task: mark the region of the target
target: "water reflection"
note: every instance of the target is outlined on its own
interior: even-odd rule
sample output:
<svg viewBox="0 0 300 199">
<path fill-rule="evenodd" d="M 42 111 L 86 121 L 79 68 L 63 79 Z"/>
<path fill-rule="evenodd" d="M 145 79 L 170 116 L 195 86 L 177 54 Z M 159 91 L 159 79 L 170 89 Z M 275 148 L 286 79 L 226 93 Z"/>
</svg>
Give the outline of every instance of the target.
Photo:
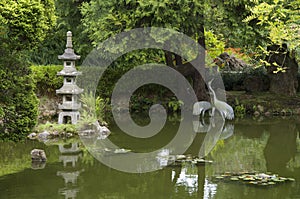
<svg viewBox="0 0 300 199">
<path fill-rule="evenodd" d="M 294 157 L 287 163 L 287 168 L 292 171 L 295 171 L 296 169 L 300 169 L 300 133 L 298 130 L 297 134 L 296 143 L 296 153 Z"/>
<path fill-rule="evenodd" d="M 197 166 L 187 163 L 172 167 L 165 164 L 170 162 L 170 156 L 174 155 L 172 148 L 163 148 L 156 153 L 151 160 L 145 160 L 145 164 L 155 165 L 160 169 L 156 171 L 142 174 L 129 174 L 114 170 L 100 163 L 85 151 L 79 151 L 81 145 L 77 139 L 73 144 L 54 146 L 45 146 L 39 143 L 30 144 L 26 143 L 20 143 L 13 145 L 5 143 L 0 144 L 0 171 L 7 174 L 0 177 L 0 199 L 17 199 L 26 197 L 31 199 L 82 198 L 86 199 L 103 198 L 120 198 L 167 199 L 171 198 L 176 199 L 186 198 L 197 199 L 201 198 L 208 199 L 241 198 L 245 199 L 262 198 L 266 199 L 281 198 L 289 198 L 293 199 L 300 198 L 300 170 L 298 162 L 300 145 L 299 133 L 297 126 L 299 122 L 291 119 L 283 121 L 265 120 L 258 122 L 248 119 L 243 119 L 231 124 L 225 124 L 213 149 L 206 157 L 215 163 L 201 166 Z M 271 170 L 281 176 L 296 178 L 296 183 L 288 183 L 265 189 L 233 183 L 221 182 L 215 182 L 211 180 L 213 175 L 228 171 L 236 171 L 255 170 L 263 172 Z M 43 148 L 48 156 L 47 165 L 44 169 L 35 170 L 31 169 L 31 163 L 29 153 L 34 148 Z M 125 147 L 122 143 L 133 144 L 136 149 L 143 149 L 145 144 L 120 135 L 118 131 L 113 131 L 113 138 L 119 146 Z M 202 133 L 196 133 L 195 140 L 186 153 L 197 156 L 202 142 L 207 135 Z M 156 144 L 159 146 L 162 140 L 169 140 L 167 136 L 152 138 L 151 146 Z M 109 154 L 104 151 L 100 152 L 107 157 L 114 156 L 125 158 L 129 154 Z M 5 171 L 6 165 L 10 165 L 10 168 L 15 168 L 15 172 Z M 172 135 L 173 128 L 169 131 L 163 133 Z"/>
<path fill-rule="evenodd" d="M 198 189 L 198 167 L 190 163 L 185 163 L 184 165 L 183 163 L 179 176 L 176 181 L 176 188 L 183 186 L 188 193 L 190 194 L 197 193 Z"/>
<path fill-rule="evenodd" d="M 31 168 L 35 170 L 40 169 L 44 169 L 46 165 L 46 161 L 32 161 L 31 166 Z"/>
<path fill-rule="evenodd" d="M 64 170 L 60 171 L 57 171 L 56 175 L 63 178 L 64 179 L 65 187 L 59 189 L 58 191 L 60 194 L 65 196 L 65 199 L 75 199 L 77 196 L 78 191 L 79 193 L 79 187 L 77 184 L 77 180 L 79 176 L 84 170 L 84 169 L 75 168 L 78 161 L 82 156 L 81 149 L 80 151 L 78 142 L 73 142 L 75 143 L 71 143 L 71 147 L 62 144 L 58 145 L 59 151 L 62 155 L 59 155 L 59 161 L 63 161 Z M 68 168 L 68 164 L 71 163 L 72 168 Z"/>
<path fill-rule="evenodd" d="M 204 117 L 202 116 L 199 121 L 193 121 L 193 128 L 196 133 L 206 133 L 206 135 L 204 139 L 198 154 L 199 158 L 202 158 L 207 156 L 212 150 L 220 139 L 226 139 L 233 135 L 234 130 L 234 126 L 235 125 L 227 123 L 225 126 L 225 121 L 223 117 L 218 113 L 217 111 L 214 117 L 209 117 L 209 123 L 206 122 Z"/>
<path fill-rule="evenodd" d="M 213 183 L 206 178 L 205 177 L 204 191 L 204 195 L 203 199 L 210 199 L 214 198 L 215 194 L 216 196 L 217 190 L 217 186 L 218 186 L 217 184 Z"/>
</svg>

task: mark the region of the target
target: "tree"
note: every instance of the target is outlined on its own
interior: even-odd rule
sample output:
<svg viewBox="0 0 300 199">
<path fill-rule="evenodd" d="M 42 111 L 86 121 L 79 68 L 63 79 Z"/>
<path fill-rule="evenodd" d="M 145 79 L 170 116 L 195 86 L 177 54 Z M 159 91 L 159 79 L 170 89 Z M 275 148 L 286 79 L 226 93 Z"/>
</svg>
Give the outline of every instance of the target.
<svg viewBox="0 0 300 199">
<path fill-rule="evenodd" d="M 257 56 L 255 58 L 262 61 L 264 66 L 266 66 L 270 80 L 270 91 L 274 93 L 280 93 L 290 95 L 295 95 L 297 87 L 297 70 L 298 72 L 297 55 L 299 58 L 299 17 L 299 1 L 290 0 L 286 1 L 282 0 L 252 0 L 248 1 L 244 0 L 235 0 L 231 1 L 225 0 L 220 1 L 214 0 L 206 4 L 205 14 L 206 20 L 206 26 L 215 31 L 222 34 L 227 38 L 226 42 L 227 46 L 234 47 L 239 47 Z"/>
<path fill-rule="evenodd" d="M 20 139 L 30 132 L 36 123 L 37 119 L 37 111 L 38 101 L 34 93 L 34 84 L 30 75 L 31 73 L 26 55 L 41 41 L 45 38 L 46 33 L 53 25 L 55 21 L 54 10 L 54 4 L 52 0 L 46 0 L 42 1 L 36 0 L 16 0 L 18 1 L 3 0 L 0 3 L 0 76 L 1 81 L 0 86 L 0 139 L 7 139 L 16 140 Z"/>
<path fill-rule="evenodd" d="M 85 56 L 91 51 L 92 47 L 90 42 L 87 36 L 84 32 L 84 28 L 81 22 L 82 16 L 80 12 L 80 8 L 83 2 L 89 2 L 89 0 L 55 0 L 55 13 L 57 17 L 55 26 L 48 32 L 43 42 L 39 44 L 35 51 L 30 54 L 30 61 L 36 64 L 42 65 L 55 64 L 61 64 L 61 60 L 57 60 L 57 56 L 64 52 L 65 46 L 66 32 L 71 31 L 73 35 L 73 44 L 77 53 L 82 57 L 80 61 L 84 60 Z"/>
<path fill-rule="evenodd" d="M 160 1 L 152 0 L 128 0 L 124 1 L 112 0 L 91 0 L 91 3 L 84 3 L 82 7 L 83 23 L 90 38 L 95 45 L 114 35 L 130 29 L 146 27 L 160 27 L 169 28 L 184 33 L 193 38 L 205 49 L 203 14 L 204 2 L 196 0 L 186 0 L 178 1 L 164 0 Z M 206 100 L 208 97 L 205 91 L 205 86 L 204 81 L 200 74 L 191 66 L 190 60 L 187 62 L 177 55 L 171 52 L 166 51 L 163 59 L 167 65 L 174 68 L 183 74 L 184 76 L 191 77 L 193 81 L 193 87 L 199 100 Z M 204 59 L 205 52 L 199 52 L 203 61 Z M 204 67 L 204 64 L 198 67 Z M 169 41 L 165 40 L 166 44 Z M 126 62 L 121 63 L 126 64 Z"/>
<path fill-rule="evenodd" d="M 300 2 L 291 0 L 286 1 L 282 0 L 271 0 L 267 2 L 253 1 L 257 4 L 252 8 L 250 8 L 251 14 L 244 20 L 247 22 L 255 21 L 259 28 L 259 32 L 262 38 L 264 38 L 265 43 L 261 47 L 267 59 L 263 62 L 267 67 L 268 73 L 270 80 L 270 92 L 277 93 L 286 94 L 291 96 L 296 94 L 296 92 L 298 85 L 297 75 L 298 69 L 297 56 L 299 59 L 300 35 Z"/>
</svg>

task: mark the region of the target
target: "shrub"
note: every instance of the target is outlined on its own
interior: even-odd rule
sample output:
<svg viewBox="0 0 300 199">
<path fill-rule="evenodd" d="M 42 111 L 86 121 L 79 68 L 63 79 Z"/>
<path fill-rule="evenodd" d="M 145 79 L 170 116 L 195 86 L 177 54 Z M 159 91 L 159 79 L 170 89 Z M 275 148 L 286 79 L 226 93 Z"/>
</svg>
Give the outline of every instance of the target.
<svg viewBox="0 0 300 199">
<path fill-rule="evenodd" d="M 0 64 L 0 78 L 2 81 L 0 85 L 0 102 L 1 106 L 0 113 L 0 139 L 5 140 L 19 140 L 26 136 L 31 130 L 35 125 L 37 121 L 38 108 L 38 101 L 36 96 L 34 92 L 34 83 L 30 75 L 30 69 L 20 61 L 9 56 L 5 57 L 1 57 Z"/>
<path fill-rule="evenodd" d="M 33 65 L 35 66 L 31 66 L 32 74 L 33 79 L 36 85 L 36 89 L 35 91 L 38 96 L 49 95 L 47 96 L 52 96 L 56 94 L 55 90 L 60 88 L 63 84 L 63 77 L 61 76 L 57 76 L 57 72 L 61 71 L 64 67 L 61 65 L 55 65 L 39 66 Z"/>
</svg>

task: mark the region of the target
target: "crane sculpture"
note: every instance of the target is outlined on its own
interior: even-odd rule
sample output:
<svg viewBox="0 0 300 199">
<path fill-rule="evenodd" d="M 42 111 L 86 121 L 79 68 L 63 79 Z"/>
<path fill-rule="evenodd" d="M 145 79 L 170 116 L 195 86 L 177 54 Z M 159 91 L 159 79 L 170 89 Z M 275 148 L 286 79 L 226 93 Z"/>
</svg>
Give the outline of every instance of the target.
<svg viewBox="0 0 300 199">
<path fill-rule="evenodd" d="M 231 120 L 234 119 L 234 112 L 231 106 L 229 105 L 225 102 L 218 99 L 217 99 L 215 91 L 213 90 L 211 85 L 214 79 L 213 79 L 208 82 L 208 88 L 212 94 L 213 96 L 212 103 L 205 101 L 196 102 L 193 107 L 193 114 L 196 115 L 200 115 L 201 113 L 202 117 L 203 117 L 206 111 L 210 109 L 212 109 L 211 115 L 214 116 L 215 112 L 215 110 L 219 111 L 221 115 L 224 120 L 227 119 Z"/>
</svg>

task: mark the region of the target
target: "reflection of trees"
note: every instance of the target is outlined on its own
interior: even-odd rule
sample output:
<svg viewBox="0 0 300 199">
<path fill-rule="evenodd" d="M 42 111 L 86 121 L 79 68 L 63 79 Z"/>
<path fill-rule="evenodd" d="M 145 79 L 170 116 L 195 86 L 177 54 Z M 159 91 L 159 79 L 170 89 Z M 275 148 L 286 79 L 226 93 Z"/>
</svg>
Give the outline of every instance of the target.
<svg viewBox="0 0 300 199">
<path fill-rule="evenodd" d="M 292 171 L 293 171 L 297 168 L 298 169 L 300 169 L 300 133 L 298 130 L 297 134 L 296 143 L 296 153 L 294 157 L 287 163 L 287 168 L 291 170 Z"/>
<path fill-rule="evenodd" d="M 268 133 L 263 133 L 260 138 L 256 138 L 252 139 L 246 138 L 240 135 L 236 135 L 227 140 L 225 143 L 222 140 L 218 141 L 217 145 L 213 151 L 212 150 L 211 156 L 214 160 L 214 164 L 207 167 L 207 173 L 211 174 L 218 173 L 222 173 L 228 171 L 236 172 L 243 171 L 251 171 L 255 170 L 260 171 L 266 171 L 266 163 L 263 152 L 269 137 Z"/>
<path fill-rule="evenodd" d="M 282 122 L 267 126 L 270 133 L 270 137 L 264 150 L 264 153 L 267 164 L 267 170 L 273 172 L 284 171 L 286 168 L 287 163 L 295 156 L 296 150 L 296 140 L 297 132 L 296 123 L 294 122 Z"/>
<path fill-rule="evenodd" d="M 0 176 L 19 172 L 27 168 L 31 168 L 31 162 L 30 151 L 35 148 L 45 148 L 44 144 L 32 141 L 27 141 L 25 142 L 14 143 L 12 142 L 1 142 L 0 145 Z M 45 149 L 46 154 L 51 154 L 52 156 L 47 157 L 47 163 L 51 163 L 56 161 L 55 156 L 57 152 L 55 147 L 49 147 Z"/>
</svg>

